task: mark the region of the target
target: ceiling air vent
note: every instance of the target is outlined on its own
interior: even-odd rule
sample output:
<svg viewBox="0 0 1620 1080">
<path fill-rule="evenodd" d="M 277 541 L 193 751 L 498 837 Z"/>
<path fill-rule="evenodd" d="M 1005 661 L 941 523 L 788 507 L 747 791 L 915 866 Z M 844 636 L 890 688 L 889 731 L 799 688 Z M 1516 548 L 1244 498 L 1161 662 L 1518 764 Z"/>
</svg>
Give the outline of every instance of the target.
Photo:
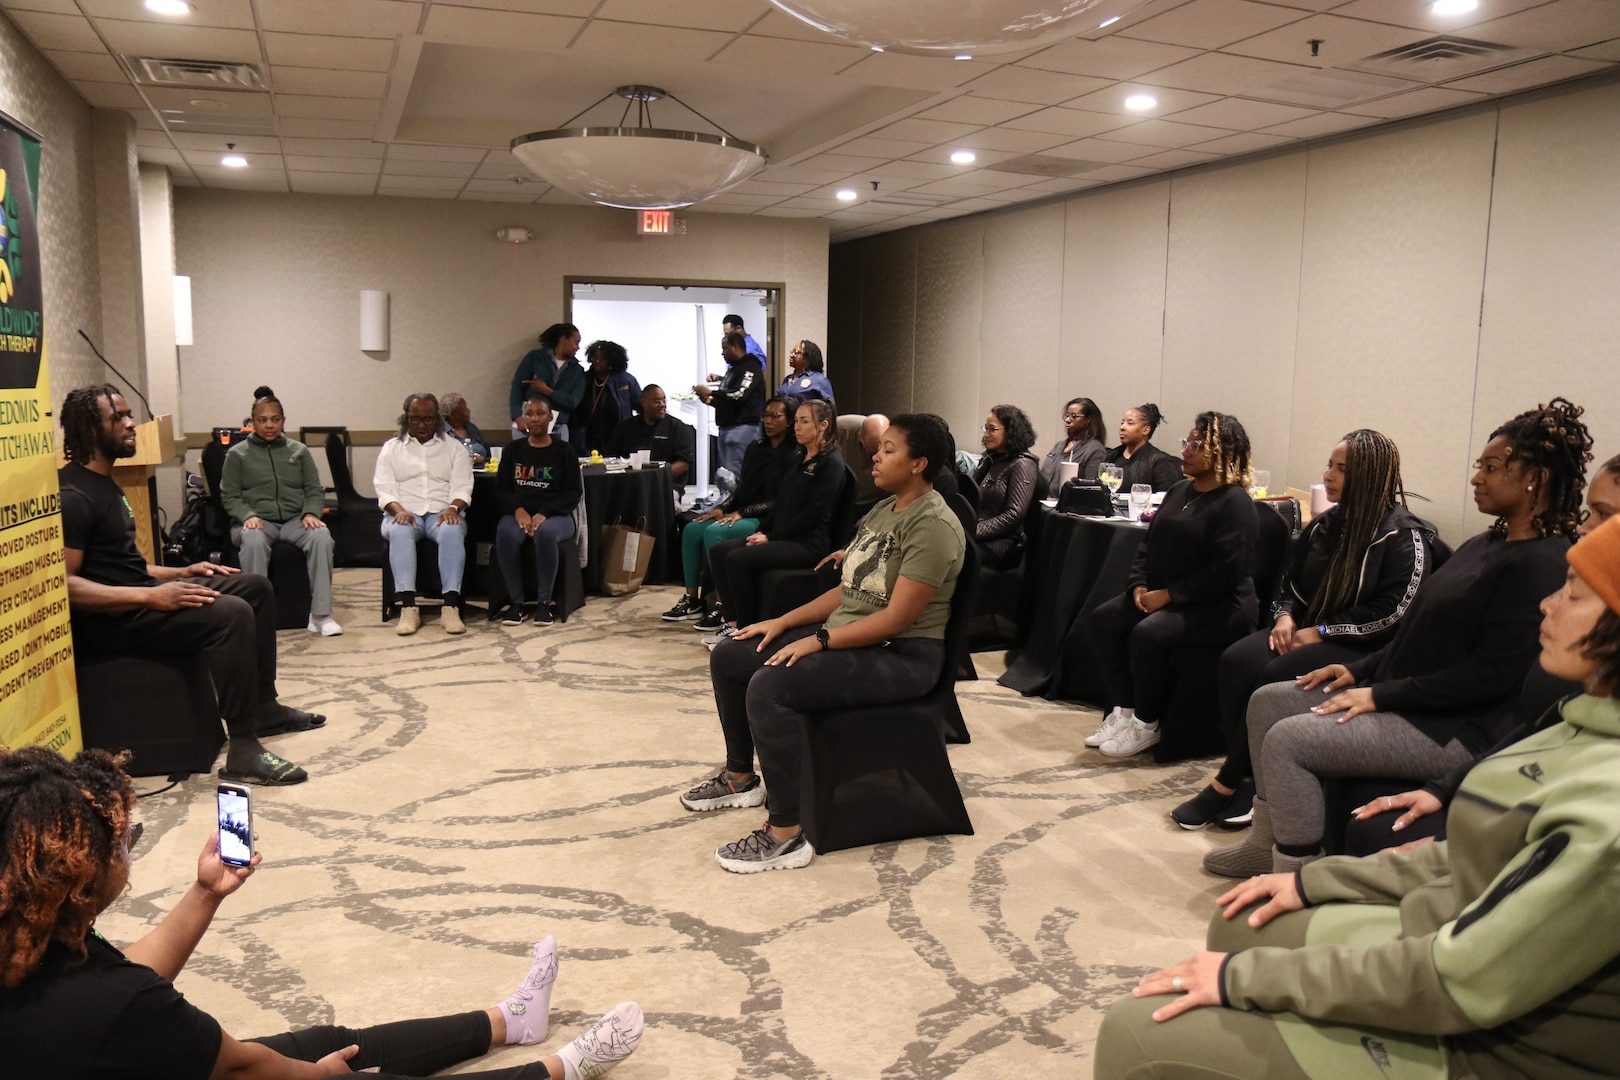
<svg viewBox="0 0 1620 1080">
<path fill-rule="evenodd" d="M 892 206 L 927 208 L 937 207 L 960 198 L 960 196 L 931 194 L 909 191 L 883 193 L 869 202 L 873 204 Z"/>
<path fill-rule="evenodd" d="M 1529 50 L 1498 43 L 1441 35 L 1375 54 L 1355 63 L 1358 69 L 1429 83 L 1447 81 L 1535 55 Z"/>
<path fill-rule="evenodd" d="M 145 86 L 264 92 L 268 87 L 259 66 L 254 64 L 178 58 L 156 58 L 125 55 L 123 59 L 137 83 Z"/>
<path fill-rule="evenodd" d="M 1245 97 L 1320 109 L 1332 109 L 1397 92 L 1420 84 L 1407 80 L 1338 69 L 1327 70 L 1289 78 L 1270 85 L 1245 92 Z"/>
<path fill-rule="evenodd" d="M 1043 154 L 1028 154 L 985 166 L 986 170 L 1025 175 L 1035 175 L 1053 178 L 1065 178 L 1107 167 L 1105 163 L 1088 161 Z M 1144 149 L 1143 153 L 1150 153 L 1151 149 Z"/>
</svg>

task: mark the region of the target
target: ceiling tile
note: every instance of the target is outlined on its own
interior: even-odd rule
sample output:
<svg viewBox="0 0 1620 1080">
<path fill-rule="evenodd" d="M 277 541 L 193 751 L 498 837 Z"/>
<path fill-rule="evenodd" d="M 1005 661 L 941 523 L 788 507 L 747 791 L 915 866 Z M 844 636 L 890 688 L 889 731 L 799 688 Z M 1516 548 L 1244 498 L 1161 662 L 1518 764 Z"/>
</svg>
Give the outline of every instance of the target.
<svg viewBox="0 0 1620 1080">
<path fill-rule="evenodd" d="M 426 177 L 449 178 L 464 180 L 471 177 L 477 166 L 471 163 L 457 162 L 406 160 L 397 160 L 390 156 L 385 162 L 382 168 L 382 174 L 386 177 Z"/>
<path fill-rule="evenodd" d="M 271 114 L 271 97 L 268 93 L 248 92 L 213 92 L 182 88 L 146 87 L 143 93 L 154 109 L 182 111 L 188 119 L 200 122 L 207 120 L 219 123 L 228 123 L 230 118 L 251 116 L 268 118 Z M 192 104 L 198 101 L 209 103 L 203 106 Z"/>
<path fill-rule="evenodd" d="M 1166 13 L 1134 24 L 1120 31 L 1119 37 L 1205 49 L 1216 49 L 1301 19 L 1303 13 L 1298 10 L 1242 0 L 1189 0 L 1191 1 Z"/>
<path fill-rule="evenodd" d="M 223 146 L 216 150 L 198 149 L 182 149 L 181 153 L 189 165 L 201 172 L 214 168 L 226 173 L 242 171 L 254 171 L 279 170 L 283 168 L 283 157 L 278 154 L 244 153 L 239 146 L 234 152 L 242 154 L 248 162 L 247 170 L 232 169 L 222 165 L 221 161 L 227 152 Z"/>
<path fill-rule="evenodd" d="M 776 79 L 791 74 L 833 75 L 865 57 L 865 51 L 851 46 L 743 35 L 716 56 L 712 62 L 763 72 L 771 72 Z"/>
<path fill-rule="evenodd" d="M 1501 94 L 1587 75 L 1614 66 L 1603 62 L 1566 56 L 1548 56 L 1445 84 L 1447 88 Z"/>
<path fill-rule="evenodd" d="M 75 0 L 10 0 L 5 5 L 8 12 L 27 11 L 45 12 L 55 14 L 82 15 L 81 11 Z"/>
<path fill-rule="evenodd" d="M 1034 153 L 1069 140 L 1072 136 L 1062 133 L 1020 130 L 1006 127 L 985 128 L 953 142 L 956 146 L 979 150 L 987 150 L 1017 154 Z"/>
<path fill-rule="evenodd" d="M 379 186 L 376 194 L 380 196 L 406 198 L 451 200 L 459 198 L 460 191 L 456 189 L 441 189 L 433 190 L 405 188 L 389 188 Z"/>
<path fill-rule="evenodd" d="M 1082 161 L 1117 163 L 1128 161 L 1154 153 L 1154 148 L 1142 145 L 1099 139 L 1084 139 L 1044 151 L 1048 155 Z"/>
<path fill-rule="evenodd" d="M 1620 37 L 1615 39 L 1575 51 L 1571 54 L 1579 57 L 1612 62 L 1620 62 Z"/>
<path fill-rule="evenodd" d="M 1430 9 L 1430 4 L 1411 0 L 1349 0 L 1333 10 L 1335 15 L 1384 23 L 1421 30 L 1433 35 L 1445 33 L 1473 36 L 1476 25 L 1546 3 L 1548 0 L 1487 0 L 1472 12 L 1459 15 L 1435 15 Z"/>
<path fill-rule="evenodd" d="M 541 197 L 538 202 L 548 204 L 586 206 L 596 205 L 589 200 L 574 195 L 555 187 L 550 187 Z"/>
<path fill-rule="evenodd" d="M 913 163 L 925 163 L 949 169 L 955 172 L 961 172 L 966 166 L 951 160 L 951 155 L 961 149 L 970 149 L 975 155 L 976 161 L 967 164 L 985 168 L 1022 155 L 1013 152 L 967 147 L 960 142 L 952 142 L 912 155 L 908 160 Z"/>
<path fill-rule="evenodd" d="M 392 67 L 395 45 L 393 40 L 290 33 L 267 32 L 262 35 L 271 64 L 385 72 Z"/>
<path fill-rule="evenodd" d="M 1154 169 L 1121 164 L 1108 166 L 1085 174 L 1088 179 L 1109 182 L 1116 182 L 1133 179 L 1153 173 Z"/>
<path fill-rule="evenodd" d="M 252 30 L 203 27 L 109 19 L 99 19 L 94 23 L 109 47 L 119 53 L 144 56 L 192 58 L 225 61 L 256 63 L 262 59 L 257 36 Z"/>
<path fill-rule="evenodd" d="M 1194 145 L 1191 149 L 1226 155 L 1241 154 L 1288 144 L 1298 141 L 1283 135 L 1254 132 L 1244 132 Z"/>
<path fill-rule="evenodd" d="M 1022 190 L 1032 193 L 1057 194 L 1096 186 L 1104 182 L 1096 179 L 1075 177 L 1077 178 L 1064 178 L 1041 181 Z"/>
<path fill-rule="evenodd" d="M 570 41 L 583 25 L 583 20 L 558 16 L 466 8 L 455 8 L 436 5 L 429 10 L 424 33 L 429 42 L 509 48 L 525 46 L 538 47 L 561 44 Z"/>
<path fill-rule="evenodd" d="M 775 182 L 769 179 L 754 179 L 740 184 L 730 190 L 738 194 L 774 195 L 780 198 L 794 197 L 813 189 L 814 185 Z M 764 177 L 770 177 L 768 171 L 760 175 Z"/>
<path fill-rule="evenodd" d="M 280 140 L 274 136 L 226 135 L 179 131 L 175 131 L 168 137 L 180 150 L 212 150 L 223 153 L 227 141 L 234 143 L 237 149 L 245 153 L 278 154 L 283 152 L 284 148 Z"/>
<path fill-rule="evenodd" d="M 381 113 L 381 99 L 314 96 L 298 94 L 276 93 L 275 98 L 275 111 L 279 117 L 337 120 L 373 120 Z"/>
<path fill-rule="evenodd" d="M 147 105 L 138 92 L 127 82 L 118 83 L 81 81 L 75 81 L 74 86 L 89 104 L 97 108 L 116 109 L 147 110 Z"/>
<path fill-rule="evenodd" d="M 655 55 L 662 61 L 701 61 L 709 59 L 733 38 L 729 34 L 703 30 L 658 27 L 641 24 L 593 19 L 570 47 L 573 51 L 624 56 Z"/>
<path fill-rule="evenodd" d="M 1236 98 L 1227 98 L 1222 100 L 1177 113 L 1173 118 L 1177 122 L 1201 124 L 1241 131 L 1254 130 L 1318 114 L 1316 110 L 1287 105 Z"/>
<path fill-rule="evenodd" d="M 1429 35 L 1413 29 L 1341 17 L 1337 13 L 1314 16 L 1276 31 L 1249 39 L 1226 48 L 1225 52 L 1288 63 L 1304 64 L 1319 68 L 1348 67 L 1376 54 L 1420 41 Z M 1312 58 L 1309 42 L 1312 38 L 1320 41 L 1319 55 Z"/>
<path fill-rule="evenodd" d="M 1111 37 L 1099 40 L 1074 39 L 1061 43 L 1019 62 L 1016 66 L 1113 79 L 1131 79 L 1198 55 L 1198 50 L 1179 46 L 1140 41 L 1119 37 Z"/>
<path fill-rule="evenodd" d="M 963 167 L 956 165 L 945 165 L 934 162 L 903 160 L 875 166 L 865 171 L 862 175 L 891 181 L 904 180 L 914 180 L 922 182 L 929 182 L 946 179 L 963 171 Z"/>
<path fill-rule="evenodd" d="M 1051 107 L 1007 122 L 1006 126 L 1014 129 L 1052 133 L 1079 137 L 1093 135 L 1121 128 L 1140 121 L 1134 118 L 1059 107 Z"/>
<path fill-rule="evenodd" d="M 478 167 L 473 174 L 475 179 L 502 181 L 510 182 L 510 178 L 514 176 L 522 177 L 526 181 L 539 182 L 537 177 L 521 164 L 503 163 L 486 163 Z"/>
<path fill-rule="evenodd" d="M 281 143 L 285 153 L 303 155 L 374 158 L 380 162 L 386 148 L 384 144 L 364 139 L 318 138 L 287 137 L 284 133 Z"/>
<path fill-rule="evenodd" d="M 374 178 L 380 173 L 381 160 L 365 158 L 327 157 L 289 154 L 285 158 L 287 168 L 291 171 L 316 172 L 329 172 L 367 175 Z"/>
<path fill-rule="evenodd" d="M 772 8 L 764 18 L 749 28 L 749 33 L 755 35 L 826 43 L 829 39 L 829 35 L 778 9 Z"/>
<path fill-rule="evenodd" d="M 283 136 L 319 139 L 370 139 L 375 130 L 375 121 L 337 120 L 292 117 L 281 117 L 276 125 Z"/>
<path fill-rule="evenodd" d="M 9 16 L 41 50 L 104 51 L 105 47 L 88 20 L 81 16 L 16 10 L 8 12 Z"/>
<path fill-rule="evenodd" d="M 208 167 L 192 166 L 191 171 L 205 186 L 215 188 L 267 191 L 287 191 L 286 175 L 279 167 L 271 170 L 236 169 L 221 167 Z"/>
<path fill-rule="evenodd" d="M 389 146 L 387 157 L 392 161 L 408 160 L 462 162 L 476 165 L 486 162 L 487 152 L 474 147 L 415 145 L 403 143 L 394 143 Z"/>
<path fill-rule="evenodd" d="M 993 70 L 994 64 L 978 61 L 956 61 L 942 58 L 912 56 L 895 53 L 878 53 L 849 47 L 863 57 L 845 72 L 845 77 L 861 83 L 929 90 L 945 90 L 957 87 Z"/>
<path fill-rule="evenodd" d="M 978 127 L 994 125 L 1017 116 L 1038 110 L 1039 106 L 1024 102 L 1015 102 L 965 95 L 914 115 L 921 119 L 963 123 Z"/>
<path fill-rule="evenodd" d="M 169 135 L 161 130 L 137 130 L 136 137 L 136 146 L 141 147 L 148 147 L 168 149 L 172 148 L 172 141 Z"/>
<path fill-rule="evenodd" d="M 264 30 L 363 37 L 390 37 L 417 33 L 422 8 L 421 0 L 342 0 L 341 4 L 327 0 L 274 0 L 259 5 L 261 25 Z"/>
<path fill-rule="evenodd" d="M 465 7 L 503 10 L 527 13 L 587 17 L 596 9 L 601 0 L 434 0 L 436 6 Z"/>
<path fill-rule="evenodd" d="M 542 194 L 546 186 L 543 182 L 536 179 L 521 184 L 505 181 L 473 179 L 466 184 L 464 190 L 488 193 L 505 193 L 518 195 L 528 201 L 533 201 Z"/>
<path fill-rule="evenodd" d="M 1132 160 L 1132 166 L 1165 169 L 1175 169 L 1217 160 L 1224 155 L 1185 149 L 1175 149 Z"/>
<path fill-rule="evenodd" d="M 729 207 L 756 208 L 774 205 L 783 201 L 784 197 L 779 195 L 760 195 L 730 191 L 703 201 L 702 205 L 707 208 Z"/>
<path fill-rule="evenodd" d="M 78 0 L 83 13 L 93 18 L 121 19 L 175 26 L 236 28 L 254 30 L 255 24 L 250 0 L 187 0 L 192 10 L 184 17 L 183 23 L 177 23 L 174 17 L 161 15 L 148 11 L 135 0 Z"/>
<path fill-rule="evenodd" d="M 158 118 L 148 110 L 141 110 L 133 114 L 137 129 L 148 130 L 162 130 L 162 125 Z"/>
<path fill-rule="evenodd" d="M 1545 5 L 1477 25 L 1470 30 L 1470 35 L 1485 40 L 1509 45 L 1559 51 L 1576 49 L 1620 36 L 1620 5 L 1610 0 L 1554 0 Z"/>
<path fill-rule="evenodd" d="M 288 172 L 293 192 L 320 194 L 373 195 L 376 185 L 376 177 L 339 173 L 294 171 Z"/>
<path fill-rule="evenodd" d="M 386 91 L 388 77 L 386 73 L 277 65 L 271 68 L 271 83 L 277 94 L 292 94 L 381 99 Z"/>
<path fill-rule="evenodd" d="M 137 156 L 139 161 L 175 166 L 186 166 L 186 160 L 180 152 L 171 148 L 162 148 L 142 145 L 137 148 Z"/>
<path fill-rule="evenodd" d="M 667 0 L 605 0 L 595 14 L 596 18 L 657 25 L 664 25 L 739 33 L 748 28 L 772 9 L 764 0 L 704 0 L 700 3 L 689 0 L 679 3 L 671 3 Z"/>
<path fill-rule="evenodd" d="M 1277 125 L 1264 129 L 1268 133 L 1298 138 L 1315 138 L 1369 125 L 1376 122 L 1368 118 L 1344 113 L 1322 113 L 1314 116 Z"/>
<path fill-rule="evenodd" d="M 1396 118 L 1458 106 L 1485 100 L 1485 95 L 1444 88 L 1426 87 L 1408 91 L 1375 101 L 1355 104 L 1342 111 L 1384 118 Z"/>
<path fill-rule="evenodd" d="M 1242 95 L 1249 91 L 1286 79 L 1315 72 L 1315 67 L 1278 63 L 1262 59 L 1233 56 L 1222 53 L 1207 53 L 1154 72 L 1148 82 L 1155 84 L 1221 95 Z"/>
<path fill-rule="evenodd" d="M 537 200 L 537 195 L 533 193 L 526 193 L 514 191 L 504 192 L 492 192 L 472 191 L 464 189 L 458 196 L 459 200 L 467 201 L 496 202 L 520 204 L 534 204 Z"/>
<path fill-rule="evenodd" d="M 868 135 L 861 137 L 839 145 L 836 149 L 840 154 L 874 158 L 893 159 L 907 156 L 926 149 L 935 144 L 930 142 L 896 139 Z"/>
<path fill-rule="evenodd" d="M 1119 115 L 1134 120 L 1143 118 L 1162 117 L 1221 99 L 1217 95 L 1157 86 L 1141 81 L 1115 83 L 1106 89 L 1062 103 L 1068 108 Z M 1127 97 L 1144 93 L 1152 96 L 1159 102 L 1153 109 L 1142 112 L 1128 110 L 1124 103 Z"/>
<path fill-rule="evenodd" d="M 400 189 L 434 190 L 441 189 L 459 190 L 464 186 L 459 180 L 437 176 L 390 175 L 386 174 L 379 179 L 379 186 Z"/>
<path fill-rule="evenodd" d="M 47 53 L 48 59 L 71 80 L 112 82 L 127 81 L 128 77 L 121 65 L 104 51 L 88 52 L 54 50 Z"/>
<path fill-rule="evenodd" d="M 848 174 L 854 174 L 879 163 L 882 159 L 865 156 L 858 156 L 841 153 L 826 153 L 817 155 L 795 162 L 795 166 L 811 169 Z"/>
<path fill-rule="evenodd" d="M 1012 101 L 1019 101 L 1048 105 L 1058 104 L 1090 91 L 1100 89 L 1108 84 L 1108 80 L 1060 72 L 1039 70 L 1007 64 L 967 84 L 966 88 L 970 94 Z"/>
<path fill-rule="evenodd" d="M 763 208 L 756 212 L 760 216 L 806 218 L 813 218 L 822 216 L 822 211 L 818 209 L 810 209 L 793 207 L 775 206 Z"/>
</svg>

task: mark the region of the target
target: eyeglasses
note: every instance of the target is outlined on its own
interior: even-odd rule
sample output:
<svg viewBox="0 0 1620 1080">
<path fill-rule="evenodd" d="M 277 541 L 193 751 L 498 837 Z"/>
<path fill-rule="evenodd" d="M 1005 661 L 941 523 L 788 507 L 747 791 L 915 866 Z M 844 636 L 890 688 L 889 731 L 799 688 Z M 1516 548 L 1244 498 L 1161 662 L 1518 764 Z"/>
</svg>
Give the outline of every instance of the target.
<svg viewBox="0 0 1620 1080">
<path fill-rule="evenodd" d="M 1200 439 L 1192 439 L 1182 438 L 1180 442 L 1182 450 L 1196 450 L 1203 449 L 1205 445 L 1204 440 Z"/>
<path fill-rule="evenodd" d="M 433 416 L 407 416 L 407 423 L 415 425 L 430 425 L 439 423 L 439 417 L 435 415 Z"/>
<path fill-rule="evenodd" d="M 1001 427 L 990 424 L 985 424 L 982 429 L 984 433 L 994 433 L 1003 430 Z"/>
<path fill-rule="evenodd" d="M 1062 415 L 1062 419 L 1065 421 L 1072 421 L 1084 419 L 1084 415 L 1081 413 L 1071 413 L 1067 412 Z"/>
</svg>

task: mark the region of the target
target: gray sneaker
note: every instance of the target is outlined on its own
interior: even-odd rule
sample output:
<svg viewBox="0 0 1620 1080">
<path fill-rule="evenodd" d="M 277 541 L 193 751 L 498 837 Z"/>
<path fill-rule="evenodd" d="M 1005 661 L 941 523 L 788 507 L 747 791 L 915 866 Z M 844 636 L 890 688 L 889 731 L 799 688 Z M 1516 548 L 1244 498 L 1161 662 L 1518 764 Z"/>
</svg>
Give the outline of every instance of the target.
<svg viewBox="0 0 1620 1080">
<path fill-rule="evenodd" d="M 761 806 L 765 800 L 765 793 L 759 776 L 755 775 L 743 786 L 737 787 L 727 770 L 722 769 L 716 776 L 691 789 L 678 798 L 687 810 L 702 812 L 731 807 L 747 808 Z"/>
<path fill-rule="evenodd" d="M 779 869 L 792 869 L 807 866 L 814 858 L 814 850 L 803 833 L 787 840 L 778 840 L 771 835 L 768 828 L 760 828 L 742 839 L 716 849 L 715 856 L 721 867 L 729 872 L 747 874 Z"/>
</svg>

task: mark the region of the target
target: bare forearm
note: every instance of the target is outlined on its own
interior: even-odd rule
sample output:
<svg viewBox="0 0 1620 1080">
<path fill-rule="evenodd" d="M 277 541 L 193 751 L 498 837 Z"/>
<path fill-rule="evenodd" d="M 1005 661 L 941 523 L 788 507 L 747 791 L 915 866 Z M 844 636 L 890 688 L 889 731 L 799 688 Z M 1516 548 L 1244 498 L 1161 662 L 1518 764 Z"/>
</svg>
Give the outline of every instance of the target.
<svg viewBox="0 0 1620 1080">
<path fill-rule="evenodd" d="M 337 1074 L 317 1063 L 306 1062 L 286 1057 L 262 1044 L 239 1041 L 222 1032 L 222 1046 L 209 1080 L 308 1080 Z"/>
<path fill-rule="evenodd" d="M 115 613 L 136 610 L 147 606 L 150 598 L 150 590 L 144 587 L 112 586 L 102 584 L 71 573 L 67 579 L 70 607 L 77 613 Z"/>
<path fill-rule="evenodd" d="M 210 925 L 220 900 L 197 884 L 193 884 L 180 901 L 151 932 L 125 950 L 125 955 L 136 962 L 146 965 L 171 982 L 176 978 Z"/>
</svg>

